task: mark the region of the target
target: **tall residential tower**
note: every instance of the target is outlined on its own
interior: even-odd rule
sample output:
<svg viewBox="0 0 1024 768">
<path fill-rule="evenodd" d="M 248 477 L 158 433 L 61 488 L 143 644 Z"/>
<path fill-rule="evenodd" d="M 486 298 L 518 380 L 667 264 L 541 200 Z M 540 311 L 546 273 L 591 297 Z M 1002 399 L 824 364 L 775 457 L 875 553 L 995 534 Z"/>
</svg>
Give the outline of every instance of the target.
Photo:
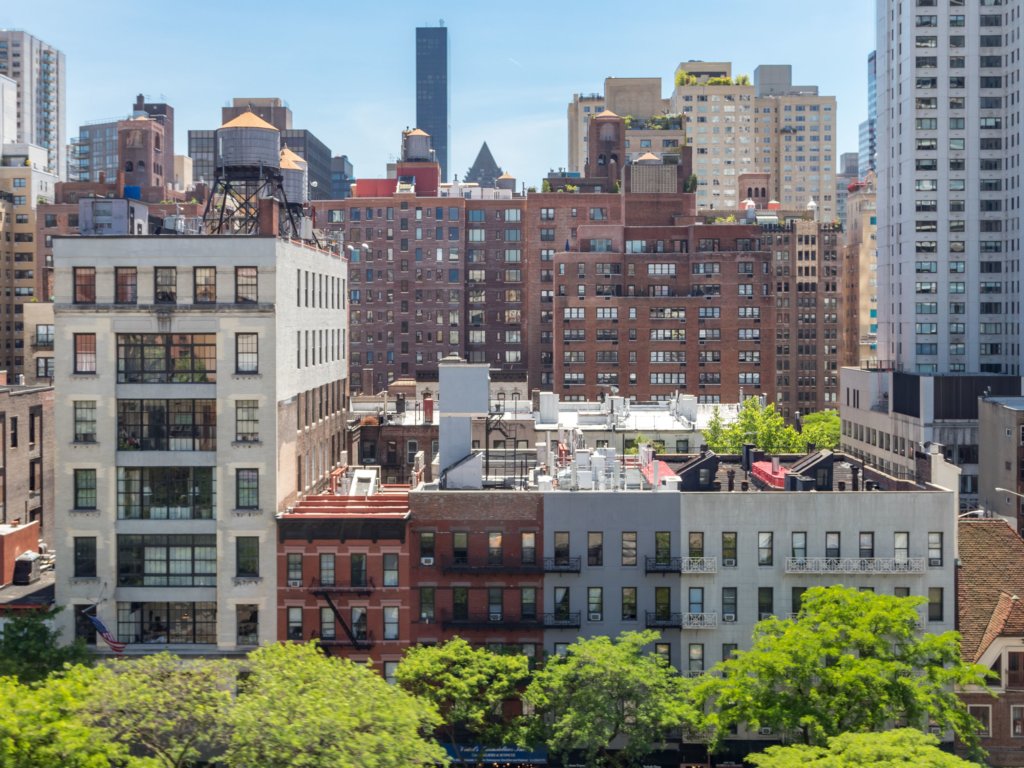
<svg viewBox="0 0 1024 768">
<path fill-rule="evenodd" d="M 437 27 L 417 27 L 416 32 L 416 125 L 432 137 L 432 144 L 436 158 L 441 167 L 441 182 L 448 181 L 448 105 L 449 101 L 448 70 L 448 43 L 447 28 L 442 25 Z"/>
</svg>

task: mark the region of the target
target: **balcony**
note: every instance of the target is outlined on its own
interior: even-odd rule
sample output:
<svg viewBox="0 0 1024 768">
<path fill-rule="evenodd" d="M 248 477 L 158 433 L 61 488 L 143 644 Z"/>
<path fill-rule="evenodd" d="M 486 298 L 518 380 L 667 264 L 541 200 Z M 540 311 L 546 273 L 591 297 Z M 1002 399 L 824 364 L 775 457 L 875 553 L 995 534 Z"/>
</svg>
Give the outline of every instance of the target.
<svg viewBox="0 0 1024 768">
<path fill-rule="evenodd" d="M 496 628 L 507 630 L 538 630 L 542 629 L 542 623 L 536 615 L 532 617 L 514 615 L 506 611 L 480 611 L 458 616 L 448 613 L 440 613 L 440 623 L 444 629 L 471 629 L 486 630 Z M 578 618 L 575 626 L 579 626 Z"/>
<path fill-rule="evenodd" d="M 317 638 L 318 644 L 329 654 L 331 649 L 338 648 L 338 649 L 351 648 L 358 650 L 368 650 L 375 645 L 375 639 L 373 633 L 366 633 L 362 634 L 354 634 L 352 638 L 345 637 L 325 638 L 321 637 Z"/>
<path fill-rule="evenodd" d="M 372 579 L 357 580 L 353 583 L 348 584 L 332 583 L 321 583 L 319 579 L 313 579 L 307 584 L 303 584 L 301 588 L 318 596 L 348 594 L 367 596 L 373 593 L 375 589 L 375 585 Z M 287 586 L 292 587 L 300 586 L 290 579 Z"/>
<path fill-rule="evenodd" d="M 549 573 L 581 573 L 581 557 L 555 557 L 553 558 L 544 558 L 544 572 Z"/>
<path fill-rule="evenodd" d="M 528 563 L 504 561 L 500 559 L 491 560 L 490 558 L 471 558 L 467 556 L 457 555 L 442 560 L 442 573 L 473 574 L 495 574 L 499 573 L 516 574 L 538 574 L 542 572 L 542 567 L 538 562 Z"/>
<path fill-rule="evenodd" d="M 673 557 L 669 558 L 657 556 L 646 556 L 645 561 L 645 567 L 646 573 L 700 574 L 702 573 L 713 574 L 717 572 L 717 557 Z"/>
<path fill-rule="evenodd" d="M 31 346 L 33 349 L 46 350 L 52 350 L 54 346 L 54 338 L 51 336 L 37 336 L 32 339 Z"/>
<path fill-rule="evenodd" d="M 678 629 L 682 628 L 684 614 L 658 611 L 648 611 L 646 614 L 646 627 L 650 629 Z"/>
<path fill-rule="evenodd" d="M 547 629 L 569 628 L 573 628 L 577 629 L 581 627 L 581 616 L 580 612 L 568 612 L 556 611 L 556 612 L 543 614 L 543 627 Z"/>
<path fill-rule="evenodd" d="M 814 574 L 851 574 L 866 575 L 870 574 L 891 575 L 922 574 L 926 572 L 926 558 L 830 558 L 826 557 L 796 558 L 786 558 L 785 573 Z"/>
<path fill-rule="evenodd" d="M 708 613 L 686 613 L 682 614 L 682 625 L 684 629 L 714 629 L 718 627 L 719 619 L 717 611 Z"/>
</svg>

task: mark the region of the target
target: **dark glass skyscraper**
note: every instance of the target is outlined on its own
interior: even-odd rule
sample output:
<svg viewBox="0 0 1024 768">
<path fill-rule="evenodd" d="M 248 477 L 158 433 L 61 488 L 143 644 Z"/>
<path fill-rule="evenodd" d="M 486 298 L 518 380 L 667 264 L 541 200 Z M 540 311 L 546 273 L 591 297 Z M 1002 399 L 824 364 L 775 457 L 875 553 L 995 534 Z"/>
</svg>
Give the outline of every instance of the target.
<svg viewBox="0 0 1024 768">
<path fill-rule="evenodd" d="M 441 181 L 447 181 L 448 159 L 448 47 L 447 28 L 440 27 L 420 27 L 416 29 L 416 126 L 431 135 L 433 150 L 441 167 Z"/>
</svg>

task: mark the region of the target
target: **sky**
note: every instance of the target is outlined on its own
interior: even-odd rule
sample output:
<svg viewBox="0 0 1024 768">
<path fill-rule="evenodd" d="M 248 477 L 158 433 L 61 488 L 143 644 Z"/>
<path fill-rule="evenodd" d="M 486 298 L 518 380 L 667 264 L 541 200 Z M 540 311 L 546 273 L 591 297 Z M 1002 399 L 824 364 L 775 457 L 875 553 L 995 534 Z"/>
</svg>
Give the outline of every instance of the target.
<svg viewBox="0 0 1024 768">
<path fill-rule="evenodd" d="M 857 150 L 857 125 L 867 117 L 866 57 L 874 46 L 874 3 L 869 0 L 785 0 L 773 4 L 751 0 L 647 0 L 641 3 L 563 0 L 521 0 L 515 3 L 394 0 L 306 0 L 302 3 L 177 0 L 164 3 L 61 0 L 7 0 L 0 4 L 0 28 L 23 29 L 66 52 L 68 137 L 75 136 L 80 123 L 128 115 L 138 92 L 174 106 L 176 152 L 187 152 L 187 130 L 217 128 L 221 109 L 234 97 L 280 97 L 293 109 L 293 127 L 312 130 L 336 155 L 348 154 L 358 177 L 381 177 L 400 149 L 400 131 L 415 124 L 415 27 L 443 24 L 448 28 L 450 64 L 450 172 L 463 176 L 485 140 L 499 165 L 530 186 L 567 162 L 566 108 L 574 93 L 602 92 L 605 77 L 662 77 L 664 97 L 670 94 L 675 66 L 690 59 L 733 62 L 733 74 L 751 74 L 758 64 L 792 64 L 794 83 L 819 85 L 820 93 L 837 96 L 837 154 Z"/>
</svg>

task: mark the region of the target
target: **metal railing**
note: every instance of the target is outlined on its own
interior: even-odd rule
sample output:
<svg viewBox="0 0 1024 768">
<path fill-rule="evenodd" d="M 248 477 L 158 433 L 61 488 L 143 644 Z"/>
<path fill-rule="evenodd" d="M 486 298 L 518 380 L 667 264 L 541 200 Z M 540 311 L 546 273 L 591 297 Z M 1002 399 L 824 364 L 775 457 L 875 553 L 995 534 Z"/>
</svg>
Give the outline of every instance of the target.
<svg viewBox="0 0 1024 768">
<path fill-rule="evenodd" d="M 921 574 L 926 572 L 926 559 L 918 557 L 914 558 L 835 558 L 821 557 L 799 558 L 786 558 L 785 573 L 828 574 Z"/>
<path fill-rule="evenodd" d="M 548 573 L 580 573 L 581 569 L 581 557 L 554 557 L 552 558 L 544 558 L 544 571 Z"/>
<path fill-rule="evenodd" d="M 581 616 L 580 612 L 555 612 L 543 614 L 543 626 L 546 628 L 580 628 L 581 624 Z"/>
</svg>

